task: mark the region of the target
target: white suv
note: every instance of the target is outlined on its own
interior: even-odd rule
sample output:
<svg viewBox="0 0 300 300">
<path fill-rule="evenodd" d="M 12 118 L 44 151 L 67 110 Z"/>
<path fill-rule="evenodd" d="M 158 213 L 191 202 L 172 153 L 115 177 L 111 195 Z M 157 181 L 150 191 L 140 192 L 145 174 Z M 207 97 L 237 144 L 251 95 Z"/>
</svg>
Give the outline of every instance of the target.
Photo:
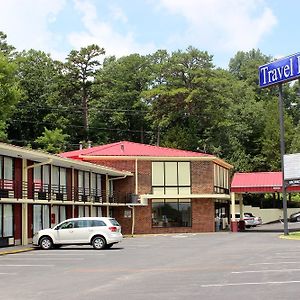
<svg viewBox="0 0 300 300">
<path fill-rule="evenodd" d="M 123 236 L 122 236 L 120 224 L 113 218 L 107 217 L 84 217 L 82 218 L 74 218 L 66 220 L 58 224 L 53 228 L 45 229 L 41 230 L 34 234 L 33 240 L 33 244 L 40 247 L 45 250 L 53 248 L 58 248 L 63 245 L 90 244 L 96 249 L 110 248 L 114 244 L 122 241 Z"/>
</svg>

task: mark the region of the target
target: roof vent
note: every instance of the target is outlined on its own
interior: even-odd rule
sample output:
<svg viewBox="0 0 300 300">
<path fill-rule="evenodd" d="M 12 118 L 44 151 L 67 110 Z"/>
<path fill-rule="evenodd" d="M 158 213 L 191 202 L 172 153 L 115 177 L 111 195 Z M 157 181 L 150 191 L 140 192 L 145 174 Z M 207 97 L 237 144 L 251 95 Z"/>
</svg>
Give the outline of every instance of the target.
<svg viewBox="0 0 300 300">
<path fill-rule="evenodd" d="M 79 150 L 82 150 L 83 148 L 83 142 L 79 142 Z"/>
<path fill-rule="evenodd" d="M 121 149 L 124 153 L 124 144 L 121 144 Z"/>
<path fill-rule="evenodd" d="M 88 141 L 88 148 L 91 148 L 92 146 L 92 141 Z"/>
</svg>

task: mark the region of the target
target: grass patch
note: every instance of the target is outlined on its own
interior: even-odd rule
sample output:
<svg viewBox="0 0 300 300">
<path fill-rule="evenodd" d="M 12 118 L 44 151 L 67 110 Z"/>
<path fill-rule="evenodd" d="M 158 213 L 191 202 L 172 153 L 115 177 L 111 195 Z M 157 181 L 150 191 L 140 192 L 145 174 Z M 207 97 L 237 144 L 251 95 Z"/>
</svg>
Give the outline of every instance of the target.
<svg viewBox="0 0 300 300">
<path fill-rule="evenodd" d="M 290 232 L 289 235 L 285 236 L 286 235 L 281 235 L 280 238 L 288 239 L 299 240 L 300 240 L 300 232 Z"/>
</svg>

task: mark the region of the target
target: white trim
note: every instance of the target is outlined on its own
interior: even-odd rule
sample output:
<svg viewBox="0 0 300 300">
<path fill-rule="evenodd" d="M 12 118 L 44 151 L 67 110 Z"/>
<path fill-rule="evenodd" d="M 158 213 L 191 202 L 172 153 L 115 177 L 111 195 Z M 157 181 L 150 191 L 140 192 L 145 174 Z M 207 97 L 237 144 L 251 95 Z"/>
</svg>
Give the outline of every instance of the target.
<svg viewBox="0 0 300 300">
<path fill-rule="evenodd" d="M 157 194 L 142 194 L 144 195 L 140 195 L 141 200 L 148 199 L 199 199 L 219 199 L 230 200 L 230 195 L 224 194 L 191 194 L 179 195 Z"/>
<path fill-rule="evenodd" d="M 190 157 L 186 156 L 180 157 L 182 156 L 162 156 L 158 157 L 152 156 L 116 156 L 86 155 L 79 155 L 78 157 L 84 161 L 88 161 L 93 160 L 91 161 L 102 160 L 127 160 L 158 161 L 212 161 L 218 164 L 219 165 L 232 170 L 233 166 L 232 165 L 215 156 L 192 156 Z"/>
</svg>

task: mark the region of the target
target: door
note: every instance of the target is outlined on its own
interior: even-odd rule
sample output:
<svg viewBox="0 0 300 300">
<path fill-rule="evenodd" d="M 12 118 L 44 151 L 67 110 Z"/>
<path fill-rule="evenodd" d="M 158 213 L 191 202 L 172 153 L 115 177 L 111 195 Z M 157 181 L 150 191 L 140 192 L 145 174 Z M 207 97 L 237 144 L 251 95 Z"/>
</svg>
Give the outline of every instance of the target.
<svg viewBox="0 0 300 300">
<path fill-rule="evenodd" d="M 74 221 L 66 221 L 57 227 L 54 233 L 54 236 L 57 243 L 64 244 L 69 244 L 76 243 L 77 238 L 76 236 L 76 232 L 74 232 Z"/>
</svg>

